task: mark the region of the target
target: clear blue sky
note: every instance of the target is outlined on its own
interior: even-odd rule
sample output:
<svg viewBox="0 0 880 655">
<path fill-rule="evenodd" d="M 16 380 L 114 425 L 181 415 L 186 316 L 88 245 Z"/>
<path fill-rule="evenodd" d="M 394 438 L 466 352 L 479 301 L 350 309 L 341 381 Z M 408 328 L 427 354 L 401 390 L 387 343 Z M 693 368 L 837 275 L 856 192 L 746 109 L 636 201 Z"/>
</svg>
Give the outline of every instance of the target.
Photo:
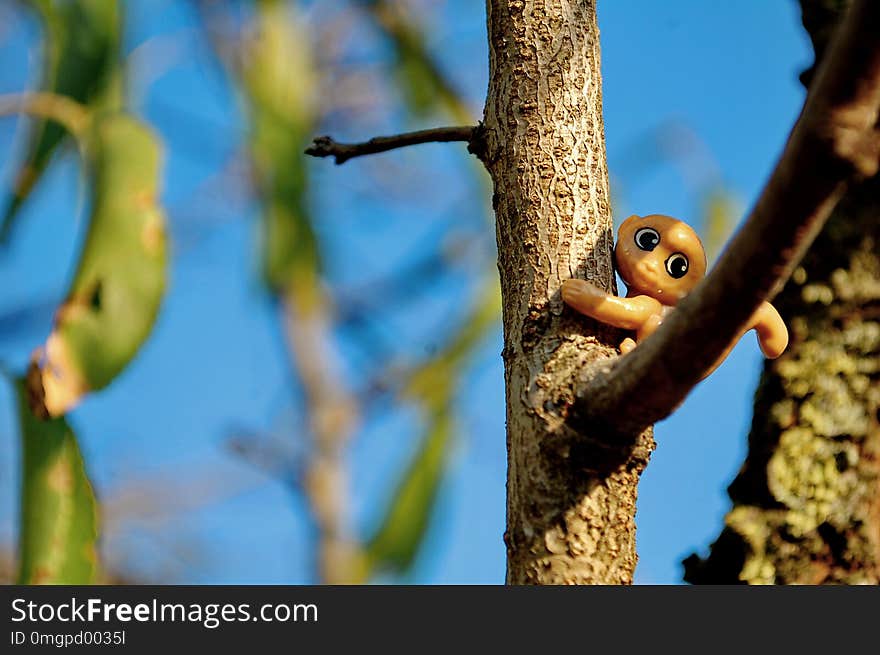
<svg viewBox="0 0 880 655">
<path fill-rule="evenodd" d="M 275 430 L 294 438 L 298 420 L 273 308 L 258 284 L 253 207 L 229 199 L 229 186 L 210 181 L 240 145 L 242 127 L 233 95 L 192 34 L 192 17 L 171 0 L 131 0 L 128 48 L 165 34 L 170 70 L 134 92 L 135 105 L 167 139 L 169 150 L 165 195 L 176 239 L 170 290 L 155 332 L 138 359 L 114 385 L 82 405 L 73 416 L 97 491 L 111 502 L 124 490 L 141 515 L 104 536 L 115 561 L 153 581 L 188 583 L 294 583 L 311 581 L 310 538 L 302 501 L 281 484 L 254 471 L 223 448 L 224 438 L 234 429 Z M 631 213 L 667 213 L 695 223 L 700 219 L 699 184 L 716 179 L 747 209 L 771 169 L 804 97 L 796 76 L 812 59 L 794 0 L 746 0 L 735 2 L 604 0 L 600 5 L 606 129 L 617 220 Z M 315 161 L 316 203 L 333 281 L 343 289 L 397 267 L 449 232 L 491 233 L 466 154 L 451 144 L 393 154 L 340 167 Z M 724 491 L 742 460 L 760 354 L 751 334 L 673 417 L 657 426 L 658 449 L 639 489 L 639 583 L 679 583 L 681 558 L 717 535 L 728 502 Z M 501 343 L 497 332 L 473 362 L 461 391 L 461 432 L 428 541 L 408 581 L 430 583 L 502 583 L 505 467 Z M 0 324 L 0 360 L 19 368 L 48 330 L 52 304 L 62 293 L 83 229 L 74 216 L 85 201 L 73 157 L 68 155 L 54 170 L 28 208 L 12 249 L 0 255 L 0 314 L 23 303 L 45 303 L 25 321 Z M 353 445 L 351 464 L 354 521 L 360 533 L 367 529 L 414 445 L 415 415 L 402 410 L 375 418 Z M 487 83 L 483 3 L 456 0 L 432 3 L 430 45 L 477 111 Z M 469 276 L 463 271 L 444 277 L 426 297 L 376 323 L 415 352 L 436 346 Z M 0 540 L 11 544 L 15 534 L 18 447 L 9 389 L 0 389 Z M 0 94 L 23 89 L 39 72 L 32 22 L 6 22 L 0 35 Z M 338 127 L 344 137 L 415 127 L 392 102 L 390 112 L 369 112 Z M 664 157 L 653 136 L 668 125 L 685 126 L 702 146 L 677 159 Z M 376 179 L 404 172 L 413 189 L 393 203 L 369 191 Z M 15 120 L 0 121 L 4 185 L 21 136 Z M 366 32 L 361 55 L 381 64 L 389 53 Z M 342 336 L 352 376 L 364 369 L 353 340 Z M 145 70 L 160 69 L 163 62 L 147 50 Z M 192 506 L 168 513 L 183 500 Z"/>
</svg>

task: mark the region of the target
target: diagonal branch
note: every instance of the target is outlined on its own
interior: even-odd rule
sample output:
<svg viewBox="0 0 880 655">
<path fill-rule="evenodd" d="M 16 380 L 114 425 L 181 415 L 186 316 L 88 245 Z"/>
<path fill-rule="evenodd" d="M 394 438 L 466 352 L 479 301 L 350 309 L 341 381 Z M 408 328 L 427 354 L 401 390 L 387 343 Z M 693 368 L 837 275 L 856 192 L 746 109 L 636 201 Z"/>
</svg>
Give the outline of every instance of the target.
<svg viewBox="0 0 880 655">
<path fill-rule="evenodd" d="M 304 150 L 306 154 L 317 157 L 334 157 L 336 165 L 340 165 L 352 158 L 379 153 L 408 146 L 433 142 L 454 142 L 459 141 L 468 143 L 470 152 L 474 153 L 479 131 L 479 126 L 454 126 L 434 128 L 388 136 L 375 137 L 366 142 L 358 143 L 338 143 L 328 136 L 323 136 L 315 138 L 311 146 Z"/>
<path fill-rule="evenodd" d="M 714 271 L 671 314 L 661 327 L 628 355 L 600 365 L 602 369 L 585 371 L 569 415 L 574 424 L 587 421 L 604 425 L 609 431 L 628 438 L 671 413 L 738 336 L 762 301 L 773 297 L 785 282 L 851 182 L 875 175 L 880 164 L 880 132 L 878 128 L 880 101 L 880 1 L 860 0 L 854 2 L 819 70 L 779 162 L 745 224 L 726 249 Z"/>
</svg>

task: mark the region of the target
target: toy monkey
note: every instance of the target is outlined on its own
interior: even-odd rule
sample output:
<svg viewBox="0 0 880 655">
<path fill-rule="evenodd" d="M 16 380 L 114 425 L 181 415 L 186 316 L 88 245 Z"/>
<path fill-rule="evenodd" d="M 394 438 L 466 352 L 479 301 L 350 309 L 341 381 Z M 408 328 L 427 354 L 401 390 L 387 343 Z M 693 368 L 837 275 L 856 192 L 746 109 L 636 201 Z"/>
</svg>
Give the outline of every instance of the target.
<svg viewBox="0 0 880 655">
<path fill-rule="evenodd" d="M 683 222 L 665 215 L 650 215 L 643 217 L 632 215 L 619 227 L 615 253 L 617 270 L 627 287 L 626 298 L 610 295 L 589 282 L 578 279 L 564 280 L 562 287 L 562 296 L 565 302 L 577 311 L 604 323 L 635 332 L 635 338 L 624 338 L 619 347 L 622 354 L 628 353 L 642 340 L 654 332 L 677 303 L 694 288 L 706 273 L 707 261 L 701 241 L 693 229 Z M 777 310 L 765 300 L 753 314 L 742 333 L 755 328 L 762 353 L 772 360 L 782 354 L 788 343 L 788 331 Z M 726 357 L 726 351 L 712 370 Z"/>
</svg>

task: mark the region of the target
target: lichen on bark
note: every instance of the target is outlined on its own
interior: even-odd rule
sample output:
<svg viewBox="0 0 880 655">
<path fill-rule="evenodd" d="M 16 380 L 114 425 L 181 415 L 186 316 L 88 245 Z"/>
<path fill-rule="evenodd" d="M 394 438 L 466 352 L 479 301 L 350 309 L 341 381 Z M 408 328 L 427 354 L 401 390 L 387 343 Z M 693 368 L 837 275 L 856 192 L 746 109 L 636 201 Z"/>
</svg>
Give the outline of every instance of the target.
<svg viewBox="0 0 880 655">
<path fill-rule="evenodd" d="M 775 302 L 789 326 L 792 338 L 788 351 L 777 360 L 765 364 L 756 395 L 747 459 L 728 491 L 734 506 L 725 519 L 725 526 L 706 559 L 693 554 L 684 561 L 685 580 L 692 583 L 811 584 L 880 584 L 880 220 L 880 179 L 874 178 L 850 189 Z M 803 21 L 813 43 L 817 61 L 821 60 L 835 27 L 849 4 L 844 0 L 801 0 Z M 815 65 L 800 76 L 805 85 L 810 83 Z"/>
<path fill-rule="evenodd" d="M 749 456 L 729 491 L 734 507 L 725 519 L 725 528 L 706 559 L 691 556 L 685 562 L 685 580 L 695 583 L 739 582 L 773 584 L 880 583 L 880 331 L 880 254 L 880 182 L 875 179 L 850 192 L 776 301 L 791 330 L 792 344 L 780 359 L 766 364 L 756 396 L 755 413 L 749 440 Z"/>
</svg>

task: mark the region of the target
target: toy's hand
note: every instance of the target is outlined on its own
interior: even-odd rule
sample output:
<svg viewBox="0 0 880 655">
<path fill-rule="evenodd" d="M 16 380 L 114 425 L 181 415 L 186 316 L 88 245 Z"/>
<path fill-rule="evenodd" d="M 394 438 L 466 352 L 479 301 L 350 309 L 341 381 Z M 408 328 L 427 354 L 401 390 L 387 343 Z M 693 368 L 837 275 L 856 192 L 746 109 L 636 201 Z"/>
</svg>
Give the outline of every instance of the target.
<svg viewBox="0 0 880 655">
<path fill-rule="evenodd" d="M 561 294 L 564 301 L 570 306 L 583 314 L 597 318 L 594 314 L 598 307 L 609 295 L 591 283 L 580 279 L 569 279 L 563 281 L 561 289 Z"/>
<path fill-rule="evenodd" d="M 601 322 L 629 330 L 639 330 L 652 315 L 661 313 L 661 306 L 659 302 L 647 296 L 639 296 L 631 298 L 621 298 L 607 293 L 587 281 L 576 279 L 570 279 L 563 282 L 561 292 L 563 300 L 574 309 Z"/>
</svg>

